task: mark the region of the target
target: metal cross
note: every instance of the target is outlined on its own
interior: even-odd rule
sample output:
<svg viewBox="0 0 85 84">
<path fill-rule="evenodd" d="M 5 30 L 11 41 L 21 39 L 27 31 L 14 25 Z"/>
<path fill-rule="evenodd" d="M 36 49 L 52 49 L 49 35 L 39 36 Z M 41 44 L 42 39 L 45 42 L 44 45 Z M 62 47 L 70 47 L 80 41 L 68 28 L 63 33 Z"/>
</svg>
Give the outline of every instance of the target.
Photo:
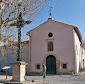
<svg viewBox="0 0 85 84">
<path fill-rule="evenodd" d="M 17 54 L 18 58 L 17 56 L 17 61 L 21 61 L 21 51 L 20 53 L 21 49 L 21 28 L 24 27 L 25 24 L 29 24 L 33 21 L 24 21 L 24 19 L 22 17 L 22 13 L 20 11 L 18 18 L 18 20 L 14 23 L 10 24 L 10 26 L 16 26 L 18 29 L 18 45 Z"/>
<path fill-rule="evenodd" d="M 49 18 L 52 18 L 52 7 L 50 7 L 49 14 Z"/>
</svg>

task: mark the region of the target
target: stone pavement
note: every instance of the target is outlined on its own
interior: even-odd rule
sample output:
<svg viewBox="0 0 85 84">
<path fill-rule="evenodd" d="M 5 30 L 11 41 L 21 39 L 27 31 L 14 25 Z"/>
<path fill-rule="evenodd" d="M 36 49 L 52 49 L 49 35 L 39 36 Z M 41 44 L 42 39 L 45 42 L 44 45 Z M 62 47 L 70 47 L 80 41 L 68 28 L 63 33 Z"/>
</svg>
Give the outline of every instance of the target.
<svg viewBox="0 0 85 84">
<path fill-rule="evenodd" d="M 85 75 L 54 75 L 52 76 L 47 76 L 46 79 L 46 83 L 44 84 L 85 84 Z M 42 76 L 26 76 L 26 80 L 27 79 L 24 83 L 23 81 L 23 84 L 43 84 Z M 6 81 L 5 76 L 0 76 L 0 82 L 1 84 L 4 80 L 4 82 L 10 82 L 8 81 L 11 80 L 11 76 L 10 75 Z M 31 81 L 34 80 L 34 82 Z M 14 81 L 14 83 L 15 83 L 15 82 Z M 7 84 L 8 84 L 9 83 L 7 83 Z M 22 83 L 21 82 L 21 84 L 22 84 Z"/>
<path fill-rule="evenodd" d="M 42 80 L 38 79 L 38 80 L 27 79 L 27 78 L 26 76 L 26 81 L 22 82 L 23 83 L 19 82 L 14 82 L 10 81 L 12 78 L 12 76 L 8 76 L 6 80 L 6 76 L 4 75 L 0 75 L 0 84 L 9 84 L 13 83 L 16 84 L 14 83 L 19 84 L 42 84 Z M 29 75 L 28 79 L 30 77 Z M 38 77 L 37 75 L 36 77 Z"/>
<path fill-rule="evenodd" d="M 85 69 L 81 70 L 78 74 L 83 75 L 85 75 Z"/>
<path fill-rule="evenodd" d="M 80 73 L 73 75 L 54 75 L 48 76 L 46 77 L 46 81 L 45 82 L 47 83 L 44 83 L 45 84 L 85 84 L 85 70 L 81 71 Z M 25 77 L 26 81 L 24 82 L 23 83 L 23 84 L 43 84 L 43 81 L 43 77 L 41 76 L 27 76 Z M 6 81 L 4 74 L 2 77 L 0 74 L 0 82 L 1 84 L 4 80 L 4 82 L 10 82 L 8 81 L 12 79 L 12 76 L 8 76 L 8 78 Z M 21 84 L 22 84 L 22 83 L 21 83 Z"/>
</svg>

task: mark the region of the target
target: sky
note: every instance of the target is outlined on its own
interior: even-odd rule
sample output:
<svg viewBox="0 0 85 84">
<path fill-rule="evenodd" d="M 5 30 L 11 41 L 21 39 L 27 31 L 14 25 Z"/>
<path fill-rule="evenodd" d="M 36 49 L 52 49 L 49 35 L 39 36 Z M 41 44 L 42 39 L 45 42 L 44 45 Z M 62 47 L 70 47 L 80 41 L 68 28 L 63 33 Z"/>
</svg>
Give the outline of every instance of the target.
<svg viewBox="0 0 85 84">
<path fill-rule="evenodd" d="M 29 39 L 27 35 L 26 34 L 27 32 L 38 26 L 48 20 L 49 16 L 49 11 L 51 6 L 52 7 L 51 11 L 52 17 L 55 21 L 57 21 L 68 24 L 75 26 L 77 26 L 79 29 L 82 36 L 82 39 L 85 40 L 85 0 L 50 0 L 49 4 L 48 4 L 45 6 L 44 7 L 42 11 L 38 14 L 39 15 L 35 17 L 37 18 L 33 21 L 32 22 L 31 24 L 25 26 L 22 30 L 22 41 L 28 40 Z"/>
</svg>

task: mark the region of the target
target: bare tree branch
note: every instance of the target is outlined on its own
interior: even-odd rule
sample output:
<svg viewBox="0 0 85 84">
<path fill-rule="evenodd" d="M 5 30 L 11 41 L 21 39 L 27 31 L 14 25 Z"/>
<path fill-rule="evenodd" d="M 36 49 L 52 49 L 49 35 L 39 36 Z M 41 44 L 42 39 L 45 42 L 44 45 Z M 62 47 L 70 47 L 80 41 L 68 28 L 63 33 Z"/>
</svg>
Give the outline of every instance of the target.
<svg viewBox="0 0 85 84">
<path fill-rule="evenodd" d="M 8 0 L 2 0 L 2 2 L 0 2 L 0 8 L 1 6 L 0 13 L 0 42 L 3 42 L 4 43 L 8 40 L 12 39 L 14 41 L 17 37 L 17 31 L 16 27 L 10 27 L 10 24 L 13 23 L 17 21 L 19 11 L 21 11 L 24 19 L 26 16 L 28 20 L 33 20 L 34 22 L 34 20 L 39 13 L 41 10 L 42 12 L 42 8 L 45 7 L 49 0 L 22 0 L 21 7 L 19 10 L 19 4 L 20 6 L 19 1 L 20 0 L 10 0 L 12 1 Z M 8 48 L 10 47 L 6 45 L 5 47 L 5 45 L 1 47 L 2 53 L 3 51 L 3 56 L 6 56 L 5 55 L 5 51 L 6 49 L 4 48 Z M 13 45 L 11 47 L 15 45 L 11 44 L 13 43 L 11 42 L 12 43 L 7 45 Z M 4 57 L 3 58 L 6 59 Z"/>
</svg>

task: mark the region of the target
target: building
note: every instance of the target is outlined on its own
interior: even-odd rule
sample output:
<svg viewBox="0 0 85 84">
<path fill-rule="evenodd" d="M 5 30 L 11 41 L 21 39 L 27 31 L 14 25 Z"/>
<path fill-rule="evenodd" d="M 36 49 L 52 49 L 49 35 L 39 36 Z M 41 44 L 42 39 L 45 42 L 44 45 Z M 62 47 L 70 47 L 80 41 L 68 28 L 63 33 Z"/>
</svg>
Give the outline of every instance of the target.
<svg viewBox="0 0 85 84">
<path fill-rule="evenodd" d="M 82 37 L 77 27 L 70 25 L 59 22 L 54 20 L 50 18 L 47 21 L 30 31 L 26 33 L 29 37 L 29 41 L 25 41 L 21 43 L 21 53 L 22 61 L 24 61 L 28 64 L 26 68 L 26 74 L 31 75 L 42 75 L 43 68 L 43 64 L 46 65 L 46 73 L 49 74 L 73 74 L 77 73 L 81 70 L 85 68 L 85 47 L 82 43 Z M 0 47 L 1 48 L 5 47 L 5 55 L 4 53 L 5 59 L 1 53 L 3 52 L 0 53 L 0 70 L 5 66 L 11 66 L 10 63 L 15 62 L 17 58 L 17 47 L 16 49 L 17 43 L 12 41 L 8 44 L 12 44 Z M 9 71 L 10 75 L 12 72 L 12 67 Z"/>
<path fill-rule="evenodd" d="M 42 65 L 45 64 L 46 66 L 46 73 L 49 74 L 67 74 L 74 73 L 74 74 L 79 72 L 82 68 L 82 64 L 81 62 L 82 60 L 81 51 L 82 37 L 77 27 L 70 25 L 59 22 L 54 20 L 50 18 L 48 20 L 36 28 L 35 28 L 27 33 L 29 36 L 30 37 L 29 42 L 29 57 L 28 61 L 29 65 L 28 68 L 29 66 L 29 72 L 32 73 L 42 73 L 43 68 Z"/>
<path fill-rule="evenodd" d="M 6 43 L 9 43 L 2 46 L 0 46 L 0 74 L 5 74 L 2 70 L 3 67 L 6 66 L 11 66 L 11 68 L 9 70 L 9 75 L 13 74 L 12 73 L 12 67 L 11 63 L 16 62 L 17 58 L 17 42 L 11 41 L 10 41 Z M 25 42 L 21 42 L 21 55 L 22 61 L 28 62 L 26 58 L 27 57 L 29 52 L 27 51 L 29 47 L 28 48 L 29 42 L 30 41 L 23 41 Z M 28 71 L 28 68 L 25 69 Z"/>
<path fill-rule="evenodd" d="M 81 65 L 82 69 L 85 69 L 85 45 L 83 43 L 81 46 Z"/>
</svg>

